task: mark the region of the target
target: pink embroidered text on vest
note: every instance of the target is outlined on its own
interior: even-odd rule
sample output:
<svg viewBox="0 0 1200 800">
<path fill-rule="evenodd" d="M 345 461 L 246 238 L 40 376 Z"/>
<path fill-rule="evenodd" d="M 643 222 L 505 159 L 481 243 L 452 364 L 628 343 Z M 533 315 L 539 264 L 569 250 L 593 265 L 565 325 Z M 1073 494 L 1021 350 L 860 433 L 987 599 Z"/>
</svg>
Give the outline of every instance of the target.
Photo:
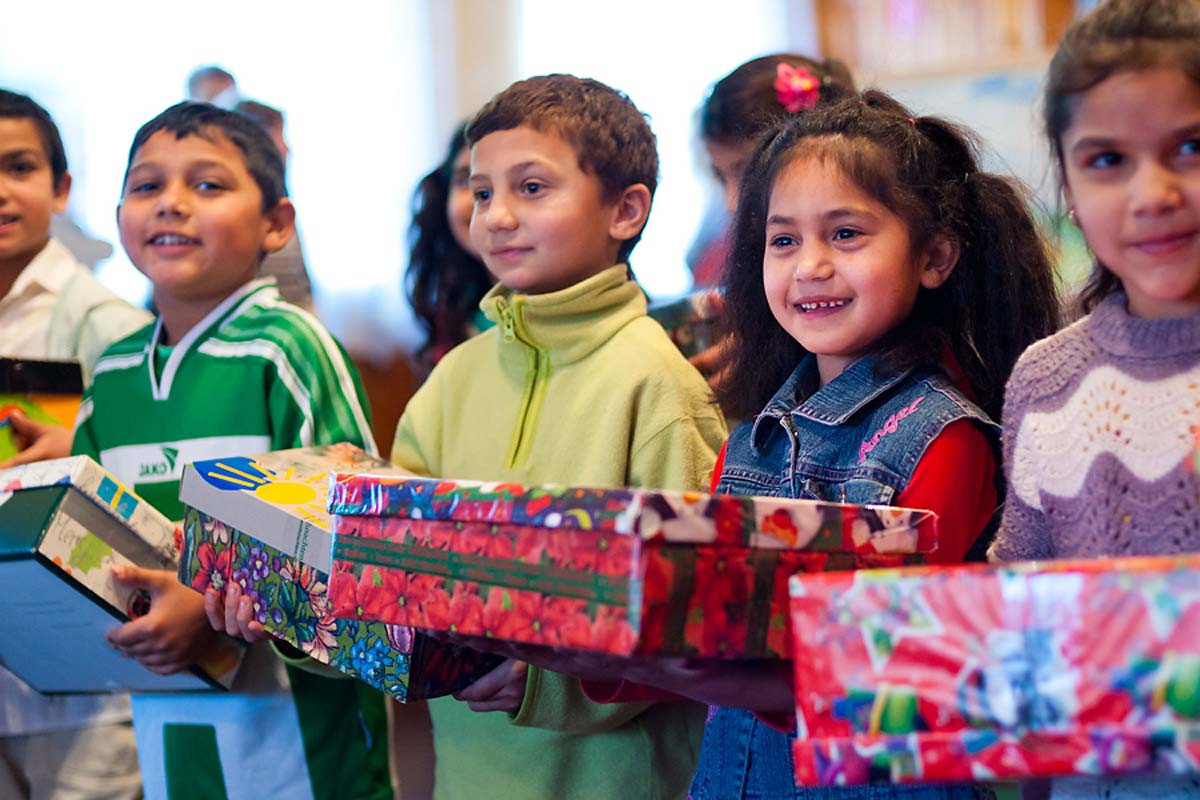
<svg viewBox="0 0 1200 800">
<path fill-rule="evenodd" d="M 881 428 L 875 432 L 871 439 L 862 443 L 859 451 L 858 462 L 861 463 L 866 457 L 878 444 L 883 437 L 897 430 L 899 422 L 914 412 L 925 397 L 921 396 L 917 398 L 908 406 L 898 411 L 889 417 Z"/>
</svg>

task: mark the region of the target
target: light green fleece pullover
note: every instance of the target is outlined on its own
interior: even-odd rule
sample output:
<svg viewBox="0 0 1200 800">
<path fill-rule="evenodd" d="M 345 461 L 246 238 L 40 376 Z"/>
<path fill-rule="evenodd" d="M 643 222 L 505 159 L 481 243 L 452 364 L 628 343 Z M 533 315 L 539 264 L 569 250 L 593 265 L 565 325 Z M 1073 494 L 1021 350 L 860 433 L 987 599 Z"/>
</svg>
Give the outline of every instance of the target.
<svg viewBox="0 0 1200 800">
<path fill-rule="evenodd" d="M 498 285 L 480 304 L 497 326 L 450 351 L 411 400 L 399 424 L 391 457 L 394 463 L 418 473 L 448 478 L 611 487 L 628 486 L 704 490 L 727 429 L 704 381 L 676 349 L 660 326 L 645 315 L 645 297 L 620 264 L 566 289 L 542 295 L 517 295 Z M 705 710 L 693 702 L 592 704 L 572 678 L 529 667 L 524 703 L 515 716 L 500 712 L 476 713 L 449 697 L 432 701 L 437 798 L 553 799 L 683 798 L 697 762 Z"/>
</svg>

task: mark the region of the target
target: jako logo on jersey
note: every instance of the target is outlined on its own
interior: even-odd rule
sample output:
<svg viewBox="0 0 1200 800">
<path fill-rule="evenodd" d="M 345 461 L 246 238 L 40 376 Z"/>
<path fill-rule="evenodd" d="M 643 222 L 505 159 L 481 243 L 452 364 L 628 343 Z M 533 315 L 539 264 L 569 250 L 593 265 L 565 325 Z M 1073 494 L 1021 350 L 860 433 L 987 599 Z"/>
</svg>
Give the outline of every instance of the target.
<svg viewBox="0 0 1200 800">
<path fill-rule="evenodd" d="M 163 461 L 144 462 L 138 465 L 138 476 L 139 480 L 150 478 L 165 478 L 173 474 L 179 450 L 171 447 L 162 447 Z"/>
</svg>

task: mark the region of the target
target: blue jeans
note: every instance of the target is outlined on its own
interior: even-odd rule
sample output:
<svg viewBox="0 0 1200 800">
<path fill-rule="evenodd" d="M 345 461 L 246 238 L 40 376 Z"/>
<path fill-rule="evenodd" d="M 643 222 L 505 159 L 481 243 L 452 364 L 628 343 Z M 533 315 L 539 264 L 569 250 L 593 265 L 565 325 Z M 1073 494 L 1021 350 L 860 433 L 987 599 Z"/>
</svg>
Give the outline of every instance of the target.
<svg viewBox="0 0 1200 800">
<path fill-rule="evenodd" d="M 796 735 L 782 733 L 764 724 L 749 711 L 719 707 L 706 725 L 699 767 L 690 789 L 691 800 L 892 800 L 897 797 L 906 800 L 976 800 L 977 792 L 971 784 L 941 785 L 875 785 L 827 788 L 804 788 L 795 786 L 791 747 Z"/>
</svg>

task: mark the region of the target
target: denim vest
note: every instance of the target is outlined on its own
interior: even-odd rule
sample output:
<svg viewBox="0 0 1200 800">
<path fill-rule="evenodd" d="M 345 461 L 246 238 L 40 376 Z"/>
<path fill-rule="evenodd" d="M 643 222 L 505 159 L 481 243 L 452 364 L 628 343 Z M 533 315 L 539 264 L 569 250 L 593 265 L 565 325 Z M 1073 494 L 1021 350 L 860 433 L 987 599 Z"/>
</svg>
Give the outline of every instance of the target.
<svg viewBox="0 0 1200 800">
<path fill-rule="evenodd" d="M 891 504 L 908 483 L 925 450 L 948 424 L 960 419 L 973 419 L 994 434 L 999 428 L 939 371 L 921 369 L 877 378 L 871 357 L 860 359 L 820 390 L 815 358 L 807 355 L 756 419 L 736 427 L 729 439 L 717 493 L 829 500 L 859 504 Z M 783 734 L 759 721 L 751 712 L 732 708 L 715 708 L 706 726 L 699 767 L 691 787 L 691 800 L 779 800 L 919 798 L 923 800 L 957 800 L 978 797 L 973 786 L 871 786 L 805 790 L 794 785 L 791 745 L 797 733 Z"/>
</svg>

